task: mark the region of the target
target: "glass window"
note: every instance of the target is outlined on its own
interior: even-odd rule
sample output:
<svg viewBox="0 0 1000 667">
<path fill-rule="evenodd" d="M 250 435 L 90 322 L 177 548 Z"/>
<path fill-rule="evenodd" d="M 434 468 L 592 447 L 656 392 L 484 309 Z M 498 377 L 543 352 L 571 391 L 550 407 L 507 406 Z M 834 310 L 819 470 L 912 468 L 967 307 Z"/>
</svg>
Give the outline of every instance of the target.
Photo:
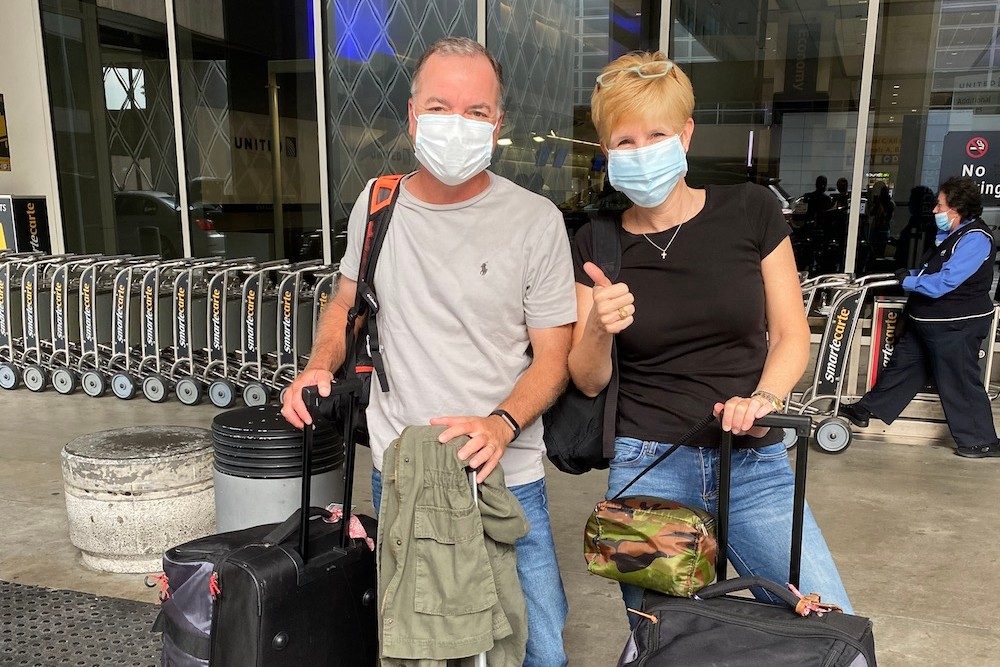
<svg viewBox="0 0 1000 667">
<path fill-rule="evenodd" d="M 625 201 L 605 183 L 606 164 L 590 119 L 590 99 L 598 73 L 610 60 L 627 51 L 659 48 L 659 3 L 625 0 L 599 3 L 592 0 L 570 0 L 515 2 L 491 0 L 487 3 L 487 46 L 503 66 L 508 84 L 503 135 L 492 165 L 493 171 L 553 201 L 562 211 L 571 234 L 599 209 L 621 209 Z"/>
<path fill-rule="evenodd" d="M 1000 224 L 1000 162 L 996 159 L 1000 146 L 1000 63 L 994 45 L 1000 29 L 1000 8 L 994 0 L 945 0 L 936 4 L 908 0 L 882 0 L 876 48 L 869 149 L 865 183 L 866 214 L 862 220 L 858 260 L 859 269 L 871 272 L 918 266 L 922 254 L 934 244 L 935 228 L 932 211 L 939 184 L 951 176 L 971 176 L 979 184 L 985 208 L 983 217 L 993 228 Z"/>
<path fill-rule="evenodd" d="M 692 0 L 671 3 L 671 54 L 692 80 L 696 101 L 695 130 L 689 153 L 689 181 L 693 184 L 755 182 L 768 186 L 781 205 L 792 228 L 793 246 L 799 268 L 812 273 L 842 271 L 849 214 L 848 181 L 852 178 L 867 11 L 867 2 L 846 3 L 836 0 L 810 0 L 790 4 L 773 0 L 767 2 Z"/>
<path fill-rule="evenodd" d="M 136 0 L 117 1 L 42 0 L 41 9 L 61 205 L 67 251 L 83 252 L 158 254 L 177 258 L 183 253 L 164 5 Z"/>
<path fill-rule="evenodd" d="M 323 41 L 326 52 L 325 63 L 328 165 L 331 208 L 332 256 L 336 262 L 346 249 L 346 228 L 350 210 L 369 179 L 385 174 L 409 172 L 417 166 L 407 131 L 408 105 L 412 75 L 418 59 L 429 45 L 446 36 L 475 37 L 476 7 L 474 0 L 440 0 L 418 3 L 401 0 L 323 0 L 326 31 Z"/>
<path fill-rule="evenodd" d="M 302 259 L 322 256 L 315 73 L 314 64 L 315 28 L 310 0 L 273 0 L 250 2 L 239 0 L 175 0 L 184 148 L 193 254 Z"/>
</svg>

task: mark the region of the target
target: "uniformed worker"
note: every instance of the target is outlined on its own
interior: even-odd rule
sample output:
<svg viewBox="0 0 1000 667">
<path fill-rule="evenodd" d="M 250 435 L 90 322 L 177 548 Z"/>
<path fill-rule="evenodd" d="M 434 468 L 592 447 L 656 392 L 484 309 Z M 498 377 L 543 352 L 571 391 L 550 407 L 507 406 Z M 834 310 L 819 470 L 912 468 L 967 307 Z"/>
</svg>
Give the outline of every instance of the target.
<svg viewBox="0 0 1000 667">
<path fill-rule="evenodd" d="M 857 426 L 867 426 L 872 416 L 890 425 L 931 378 L 935 381 L 949 428 L 956 445 L 955 454 L 975 458 L 1000 456 L 1000 449 L 989 400 L 980 376 L 979 353 L 982 342 L 990 330 L 994 306 L 989 294 L 993 278 L 996 253 L 993 235 L 980 217 L 983 210 L 979 188 L 971 178 L 951 178 L 940 186 L 934 214 L 938 231 L 935 246 L 924 255 L 919 270 L 902 269 L 896 273 L 909 297 L 905 308 L 906 326 L 886 368 L 880 375 L 875 387 L 856 403 L 842 406 L 839 413 Z"/>
</svg>

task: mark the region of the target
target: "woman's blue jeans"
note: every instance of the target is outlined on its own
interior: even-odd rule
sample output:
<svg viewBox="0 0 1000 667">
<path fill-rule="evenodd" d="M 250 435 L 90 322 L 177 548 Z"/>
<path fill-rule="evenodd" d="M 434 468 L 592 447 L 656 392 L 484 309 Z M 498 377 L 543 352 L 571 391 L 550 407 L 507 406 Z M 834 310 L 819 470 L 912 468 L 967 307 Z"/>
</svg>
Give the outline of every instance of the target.
<svg viewBox="0 0 1000 667">
<path fill-rule="evenodd" d="M 733 451 L 728 557 L 740 576 L 759 576 L 780 583 L 788 582 L 794 478 L 784 444 L 780 443 L 756 449 L 737 449 Z M 647 495 L 673 500 L 717 515 L 719 454 L 717 449 L 683 446 L 627 490 L 627 496 Z M 851 606 L 836 566 L 821 532 L 807 505 L 805 512 L 800 590 L 804 593 L 818 592 L 824 601 L 836 603 L 849 613 Z M 666 443 L 646 442 L 632 438 L 618 437 L 615 444 L 615 455 L 610 464 L 608 497 L 613 496 L 670 446 Z M 622 593 L 627 607 L 641 609 L 643 589 L 622 584 Z M 755 589 L 754 594 L 759 599 L 778 602 L 764 591 Z"/>
</svg>

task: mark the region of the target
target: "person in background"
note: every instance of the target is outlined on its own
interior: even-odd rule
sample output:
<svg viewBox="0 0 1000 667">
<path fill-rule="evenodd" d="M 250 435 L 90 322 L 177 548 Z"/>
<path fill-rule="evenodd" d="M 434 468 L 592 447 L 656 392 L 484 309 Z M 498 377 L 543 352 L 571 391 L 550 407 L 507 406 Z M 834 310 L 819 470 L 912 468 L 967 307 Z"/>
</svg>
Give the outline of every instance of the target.
<svg viewBox="0 0 1000 667">
<path fill-rule="evenodd" d="M 845 208 L 849 207 L 850 203 L 849 183 L 848 179 L 844 177 L 839 177 L 836 183 L 836 192 L 831 198 L 834 206 L 838 208 Z"/>
<path fill-rule="evenodd" d="M 876 181 L 869 193 L 867 212 L 869 223 L 868 235 L 870 251 L 866 268 L 871 269 L 877 261 L 885 257 L 893 215 L 895 207 L 888 187 L 884 181 Z"/>
<path fill-rule="evenodd" d="M 829 210 L 833 205 L 832 198 L 826 194 L 828 182 L 826 176 L 821 175 L 816 178 L 814 191 L 807 193 L 803 196 L 807 204 L 807 210 L 806 214 L 808 220 L 817 220 L 821 214 Z"/>
<path fill-rule="evenodd" d="M 982 204 L 979 188 L 971 178 L 950 178 L 940 186 L 934 213 L 937 229 L 937 245 L 926 253 L 918 270 L 902 269 L 896 273 L 909 297 L 906 306 L 906 327 L 885 370 L 880 375 L 875 387 L 857 402 L 840 406 L 840 414 L 859 427 L 867 427 L 872 416 L 890 425 L 931 378 L 935 381 L 957 455 L 971 458 L 1000 457 L 1000 449 L 989 399 L 980 376 L 979 353 L 982 342 L 990 330 L 994 307 L 989 294 L 993 279 L 996 250 L 991 232 L 981 218 Z"/>
<path fill-rule="evenodd" d="M 766 188 L 750 183 L 694 189 L 686 183 L 687 153 L 694 130 L 694 94 L 688 77 L 661 52 L 623 55 L 603 69 L 592 97 L 592 117 L 603 149 L 609 156 L 609 182 L 633 203 L 620 217 L 621 267 L 617 283 L 612 284 L 594 263 L 590 229 L 585 225 L 573 240 L 578 314 L 568 366 L 573 381 L 584 394 L 596 396 L 610 381 L 612 340 L 616 341 L 620 374 L 616 437 L 607 494 L 613 496 L 708 413 L 721 415 L 720 422 L 680 449 L 636 483 L 629 493 L 666 498 L 713 513 L 717 511 L 718 447 L 727 431 L 736 437 L 733 465 L 729 557 L 737 571 L 784 583 L 788 576 L 794 478 L 779 431 L 754 427 L 754 420 L 782 407 L 781 400 L 800 378 L 808 361 L 809 337 L 789 235 L 779 204 Z M 802 587 L 850 610 L 848 597 L 821 531 L 807 509 L 804 529 Z M 625 606 L 640 609 L 642 589 L 622 586 Z M 773 601 L 769 593 L 754 590 L 760 598 Z"/>
</svg>

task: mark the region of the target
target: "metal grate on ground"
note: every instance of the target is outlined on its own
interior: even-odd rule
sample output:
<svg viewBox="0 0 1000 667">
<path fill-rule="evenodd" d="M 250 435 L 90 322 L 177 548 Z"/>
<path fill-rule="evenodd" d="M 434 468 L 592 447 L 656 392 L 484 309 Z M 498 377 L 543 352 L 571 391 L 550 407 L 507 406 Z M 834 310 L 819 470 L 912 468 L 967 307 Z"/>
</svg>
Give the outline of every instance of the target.
<svg viewBox="0 0 1000 667">
<path fill-rule="evenodd" d="M 159 664 L 160 636 L 150 631 L 157 612 L 157 605 L 115 598 L 101 597 L 74 591 L 54 590 L 8 582 L 0 581 L 0 667 L 45 667 L 63 665 L 82 667 L 152 667 Z"/>
</svg>

